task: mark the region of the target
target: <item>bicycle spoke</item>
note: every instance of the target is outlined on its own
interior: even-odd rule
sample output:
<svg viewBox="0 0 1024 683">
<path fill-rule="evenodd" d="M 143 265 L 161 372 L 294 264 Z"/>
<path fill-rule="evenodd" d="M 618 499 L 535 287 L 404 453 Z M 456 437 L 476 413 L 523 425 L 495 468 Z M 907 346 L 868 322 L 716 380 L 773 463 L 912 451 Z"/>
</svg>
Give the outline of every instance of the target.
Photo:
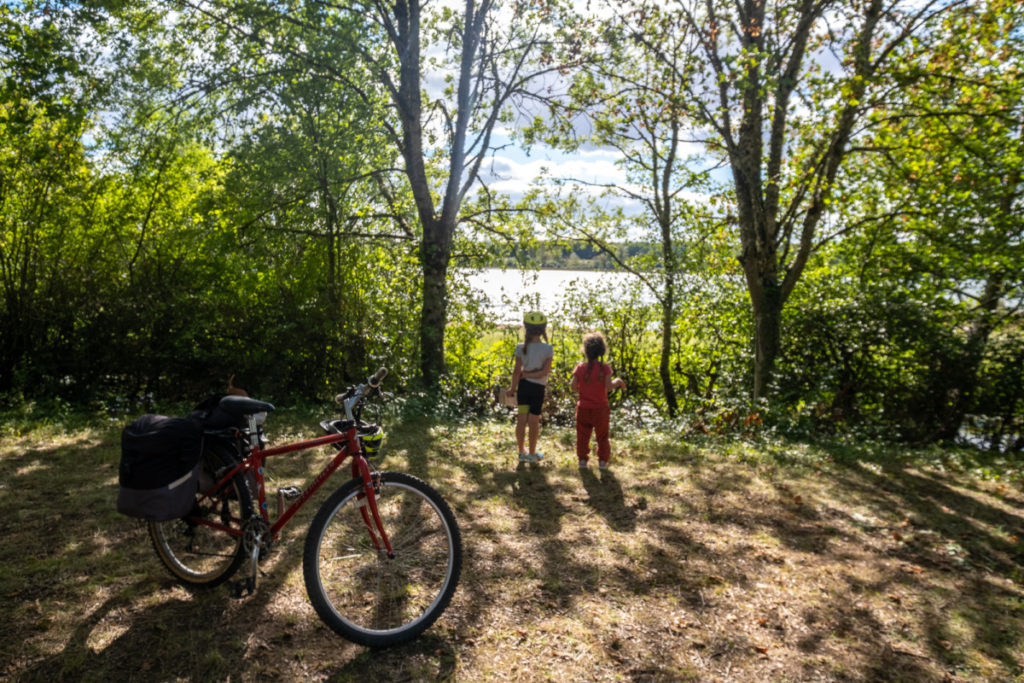
<svg viewBox="0 0 1024 683">
<path fill-rule="evenodd" d="M 241 477 L 236 477 L 228 485 L 190 513 L 189 520 L 149 523 L 150 536 L 159 557 L 170 572 L 180 581 L 190 586 L 203 587 L 218 585 L 233 575 L 244 559 L 244 551 L 241 540 L 241 518 L 250 505 L 248 492 Z M 232 461 L 230 455 L 217 455 L 211 452 L 203 456 L 210 458 L 218 457 L 218 464 L 211 464 L 213 470 Z M 201 523 L 203 519 L 216 521 L 220 528 Z"/>
<path fill-rule="evenodd" d="M 460 568 L 461 540 L 451 512 L 436 493 L 421 481 L 407 475 L 390 473 L 383 475 L 377 505 L 384 529 L 389 535 L 394 555 L 390 557 L 374 548 L 364 520 L 353 503 L 359 490 L 357 485 L 341 490 L 324 505 L 311 527 L 304 560 L 307 588 L 320 616 L 337 631 L 356 642 L 372 645 L 388 645 L 408 639 L 428 627 L 445 607 L 453 592 Z"/>
</svg>

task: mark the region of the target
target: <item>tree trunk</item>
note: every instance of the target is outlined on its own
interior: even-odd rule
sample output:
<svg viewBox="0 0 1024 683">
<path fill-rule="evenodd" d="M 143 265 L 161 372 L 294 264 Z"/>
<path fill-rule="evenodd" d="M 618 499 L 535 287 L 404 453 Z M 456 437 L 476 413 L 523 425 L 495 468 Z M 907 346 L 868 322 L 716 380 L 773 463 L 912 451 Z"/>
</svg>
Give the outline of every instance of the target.
<svg viewBox="0 0 1024 683">
<path fill-rule="evenodd" d="M 675 287 L 673 276 L 669 274 L 666 280 L 666 287 L 665 296 L 662 308 L 662 325 L 661 354 L 659 371 L 669 416 L 674 418 L 678 411 L 678 403 L 670 372 L 670 365 L 672 330 L 674 319 L 674 309 Z"/>
<path fill-rule="evenodd" d="M 435 387 L 445 371 L 445 356 L 444 335 L 447 318 L 448 299 L 446 282 L 450 256 L 450 240 L 445 237 L 450 232 L 441 226 L 424 226 L 424 240 L 421 247 L 420 256 L 423 278 L 422 303 L 420 326 L 420 360 L 421 376 L 426 387 Z"/>
<path fill-rule="evenodd" d="M 768 387 L 773 373 L 775 361 L 779 352 L 781 336 L 781 321 L 783 302 L 779 286 L 773 282 L 763 282 L 756 297 L 752 294 L 752 305 L 755 325 L 754 338 L 754 377 L 752 397 L 755 404 L 759 399 L 769 396 Z"/>
<path fill-rule="evenodd" d="M 967 332 L 967 336 L 964 350 L 955 361 L 956 367 L 949 369 L 954 380 L 945 396 L 941 397 L 942 403 L 936 412 L 939 423 L 937 437 L 940 441 L 948 441 L 956 438 L 959 434 L 965 418 L 973 403 L 975 393 L 978 387 L 978 375 L 990 337 L 996 325 L 995 319 L 999 304 L 1005 290 L 1003 278 L 994 274 L 989 276 L 979 301 L 977 315 Z"/>
</svg>

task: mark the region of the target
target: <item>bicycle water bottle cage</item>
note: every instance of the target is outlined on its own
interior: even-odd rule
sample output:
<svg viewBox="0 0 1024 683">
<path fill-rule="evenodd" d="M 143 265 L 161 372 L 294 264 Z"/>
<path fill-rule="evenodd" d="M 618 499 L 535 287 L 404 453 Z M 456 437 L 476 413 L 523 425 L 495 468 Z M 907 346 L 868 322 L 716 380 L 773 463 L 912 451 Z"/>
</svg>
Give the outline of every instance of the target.
<svg viewBox="0 0 1024 683">
<path fill-rule="evenodd" d="M 232 395 L 228 395 L 221 398 L 218 405 L 221 409 L 230 414 L 239 417 L 244 417 L 263 412 L 270 412 L 275 409 L 272 404 L 247 397 Z"/>
</svg>

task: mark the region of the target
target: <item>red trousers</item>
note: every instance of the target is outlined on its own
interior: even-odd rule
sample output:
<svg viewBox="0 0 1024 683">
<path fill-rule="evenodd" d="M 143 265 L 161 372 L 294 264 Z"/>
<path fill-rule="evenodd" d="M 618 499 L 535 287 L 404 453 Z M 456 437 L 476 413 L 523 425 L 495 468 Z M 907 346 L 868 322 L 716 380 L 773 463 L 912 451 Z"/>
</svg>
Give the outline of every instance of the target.
<svg viewBox="0 0 1024 683">
<path fill-rule="evenodd" d="M 606 406 L 602 408 L 581 408 L 577 406 L 576 411 L 576 447 L 578 459 L 582 461 L 588 460 L 590 447 L 590 438 L 593 431 L 597 446 L 598 461 L 607 462 L 610 457 L 609 424 L 610 409 Z"/>
</svg>

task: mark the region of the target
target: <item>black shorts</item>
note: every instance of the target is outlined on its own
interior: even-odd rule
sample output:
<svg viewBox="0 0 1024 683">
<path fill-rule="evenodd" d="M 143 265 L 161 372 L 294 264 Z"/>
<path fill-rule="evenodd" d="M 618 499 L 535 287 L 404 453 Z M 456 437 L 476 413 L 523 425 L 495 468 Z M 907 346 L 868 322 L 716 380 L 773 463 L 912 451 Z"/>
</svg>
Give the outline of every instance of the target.
<svg viewBox="0 0 1024 683">
<path fill-rule="evenodd" d="M 533 415 L 540 415 L 545 393 L 545 385 L 539 384 L 526 379 L 521 379 L 518 384 L 516 394 L 518 406 L 518 412 L 521 414 L 528 412 Z"/>
</svg>

